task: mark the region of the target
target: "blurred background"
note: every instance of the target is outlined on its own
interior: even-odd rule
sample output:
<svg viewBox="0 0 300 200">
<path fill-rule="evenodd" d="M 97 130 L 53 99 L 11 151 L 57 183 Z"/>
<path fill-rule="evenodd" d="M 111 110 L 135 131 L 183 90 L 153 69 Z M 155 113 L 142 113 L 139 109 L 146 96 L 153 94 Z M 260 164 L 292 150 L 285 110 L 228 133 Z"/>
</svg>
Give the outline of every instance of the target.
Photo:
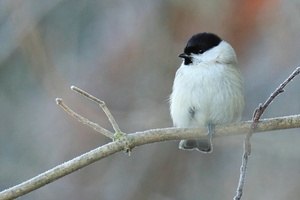
<svg viewBox="0 0 300 200">
<path fill-rule="evenodd" d="M 172 127 L 167 99 L 170 93 L 175 73 L 182 61 L 178 57 L 191 35 L 203 31 L 216 33 L 231 44 L 236 50 L 241 70 L 245 80 L 245 108 L 242 120 L 250 120 L 253 112 L 260 102 L 264 102 L 274 90 L 300 63 L 300 1 L 260 0 L 216 0 L 212 1 L 200 0 L 155 0 L 151 1 L 139 0 L 128 1 L 50 0 L 0 0 L 0 190 L 13 186 L 31 178 L 55 166 L 106 143 L 110 140 L 80 123 L 55 104 L 55 97 L 62 97 L 66 104 L 82 115 L 110 130 L 112 129 L 102 110 L 96 105 L 71 91 L 69 86 L 74 85 L 105 101 L 123 131 L 128 133 L 155 128 Z M 211 155 L 178 150 L 178 141 L 153 144 L 134 148 L 130 157 L 121 152 L 104 159 L 20 198 L 21 199 L 79 199 L 167 200 L 188 199 L 232 199 L 236 192 L 242 153 L 243 136 L 214 139 L 215 149 Z M 300 140 L 299 129 L 256 134 L 252 138 L 253 151 L 249 163 L 243 200 L 262 199 L 298 199 L 300 195 Z M 273 103 L 267 110 L 263 118 L 300 114 L 300 77 L 297 77 Z"/>
</svg>

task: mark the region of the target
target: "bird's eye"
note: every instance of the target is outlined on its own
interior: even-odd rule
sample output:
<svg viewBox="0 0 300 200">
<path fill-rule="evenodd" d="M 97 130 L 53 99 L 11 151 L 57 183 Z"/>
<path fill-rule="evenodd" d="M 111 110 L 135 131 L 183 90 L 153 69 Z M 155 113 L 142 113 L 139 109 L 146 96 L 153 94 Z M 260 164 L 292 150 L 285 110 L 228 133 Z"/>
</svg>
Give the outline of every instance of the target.
<svg viewBox="0 0 300 200">
<path fill-rule="evenodd" d="M 197 50 L 199 51 L 197 52 L 201 54 L 205 52 L 204 51 L 203 49 L 199 49 L 201 50 Z"/>
</svg>

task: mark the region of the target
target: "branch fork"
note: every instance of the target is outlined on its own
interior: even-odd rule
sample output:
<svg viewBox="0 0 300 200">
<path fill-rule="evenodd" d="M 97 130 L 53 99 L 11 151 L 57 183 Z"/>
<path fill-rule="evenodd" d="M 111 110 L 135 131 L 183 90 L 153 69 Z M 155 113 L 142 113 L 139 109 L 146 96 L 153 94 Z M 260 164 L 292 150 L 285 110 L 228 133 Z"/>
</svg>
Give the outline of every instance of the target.
<svg viewBox="0 0 300 200">
<path fill-rule="evenodd" d="M 250 140 L 252 135 L 258 126 L 259 120 L 267 108 L 273 101 L 277 96 L 285 91 L 284 89 L 286 85 L 292 81 L 300 72 L 300 67 L 297 67 L 291 75 L 282 83 L 280 85 L 269 97 L 265 102 L 264 105 L 260 103 L 258 107 L 255 110 L 252 118 L 252 122 L 251 127 L 249 131 L 246 135 L 244 142 L 244 151 L 242 159 L 242 164 L 240 168 L 240 176 L 236 194 L 233 199 L 236 200 L 240 200 L 242 196 L 246 173 L 247 167 L 248 159 L 251 153 L 251 144 Z"/>
<path fill-rule="evenodd" d="M 67 175 L 93 163 L 123 150 L 130 155 L 131 149 L 134 147 L 146 144 L 171 140 L 189 139 L 200 138 L 207 139 L 207 131 L 204 129 L 189 128 L 191 129 L 177 128 L 171 128 L 155 129 L 132 133 L 126 134 L 121 131 L 112 115 L 104 102 L 76 87 L 72 85 L 71 89 L 97 103 L 102 108 L 109 120 L 115 132 L 114 133 L 103 128 L 96 123 L 92 122 L 76 113 L 67 106 L 66 106 L 61 98 L 56 99 L 57 104 L 61 106 L 64 110 L 84 124 L 89 126 L 107 137 L 111 138 L 114 141 L 106 144 L 61 164 L 26 181 L 0 192 L 0 199 L 2 200 L 15 199 Z M 252 121 L 246 121 L 238 124 L 220 125 L 216 127 L 214 137 L 222 137 L 232 135 L 247 134 L 244 143 L 244 150 L 240 172 L 240 177 L 237 190 L 237 193 L 233 200 L 240 200 L 242 196 L 247 166 L 248 158 L 251 153 L 251 147 L 250 140 L 252 133 L 294 128 L 300 128 L 300 115 L 282 117 L 260 120 L 260 118 L 268 106 L 274 99 L 277 96 L 284 91 L 284 87 L 296 76 L 300 73 L 300 67 L 298 67 L 271 95 L 264 104 L 259 104 L 253 115 Z"/>
<path fill-rule="evenodd" d="M 242 196 L 245 180 L 247 167 L 248 159 L 251 153 L 251 144 L 250 140 L 253 134 L 256 130 L 258 126 L 261 117 L 267 108 L 278 95 L 284 92 L 285 86 L 295 78 L 300 72 L 300 67 L 297 67 L 295 71 L 282 83 L 280 85 L 269 97 L 263 104 L 260 103 L 253 113 L 252 121 L 250 129 L 246 135 L 244 142 L 244 152 L 242 158 L 242 163 L 240 169 L 240 176 L 237 189 L 237 192 L 233 199 L 236 200 L 240 200 Z M 71 86 L 71 89 L 93 101 L 97 103 L 103 110 L 111 123 L 115 133 L 113 133 L 103 128 L 97 124 L 88 120 L 88 119 L 84 118 L 73 111 L 64 104 L 61 99 L 56 99 L 58 105 L 59 105 L 70 114 L 76 118 L 81 122 L 93 128 L 97 131 L 110 138 L 114 141 L 120 141 L 124 146 L 124 151 L 130 155 L 131 150 L 128 135 L 122 132 L 116 122 L 111 113 L 107 107 L 104 101 L 102 101 L 82 90 L 74 86 Z"/>
<path fill-rule="evenodd" d="M 77 119 L 82 123 L 87 125 L 95 130 L 108 137 L 114 141 L 120 140 L 124 145 L 124 150 L 129 156 L 131 150 L 129 146 L 129 144 L 127 134 L 123 133 L 120 129 L 109 109 L 107 107 L 104 101 L 100 100 L 92 95 L 75 86 L 71 86 L 71 89 L 76 92 L 84 96 L 90 100 L 98 104 L 102 109 L 106 115 L 110 122 L 115 132 L 114 134 L 110 131 L 100 126 L 96 123 L 89 120 L 83 117 L 75 112 L 66 105 L 61 98 L 57 98 L 56 101 L 58 105 L 62 107 L 65 111 Z"/>
</svg>

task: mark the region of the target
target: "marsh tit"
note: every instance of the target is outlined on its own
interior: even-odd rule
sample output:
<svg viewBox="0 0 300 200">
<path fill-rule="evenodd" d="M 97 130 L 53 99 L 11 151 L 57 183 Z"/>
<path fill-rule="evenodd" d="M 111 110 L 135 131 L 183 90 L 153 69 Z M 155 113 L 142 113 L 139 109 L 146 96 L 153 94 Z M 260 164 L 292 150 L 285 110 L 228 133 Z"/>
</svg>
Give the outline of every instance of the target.
<svg viewBox="0 0 300 200">
<path fill-rule="evenodd" d="M 209 153 L 213 151 L 212 136 L 216 124 L 227 124 L 239 121 L 244 107 L 243 88 L 243 83 L 241 75 L 238 69 L 237 57 L 235 52 L 231 45 L 214 34 L 210 33 L 198 33 L 190 38 L 183 52 L 179 56 L 183 61 L 179 69 L 177 70 L 170 99 L 170 111 L 174 126 L 182 128 L 207 128 L 208 132 L 208 138 L 199 140 L 181 140 L 179 144 L 179 149 L 190 150 L 196 149 L 201 152 Z"/>
</svg>

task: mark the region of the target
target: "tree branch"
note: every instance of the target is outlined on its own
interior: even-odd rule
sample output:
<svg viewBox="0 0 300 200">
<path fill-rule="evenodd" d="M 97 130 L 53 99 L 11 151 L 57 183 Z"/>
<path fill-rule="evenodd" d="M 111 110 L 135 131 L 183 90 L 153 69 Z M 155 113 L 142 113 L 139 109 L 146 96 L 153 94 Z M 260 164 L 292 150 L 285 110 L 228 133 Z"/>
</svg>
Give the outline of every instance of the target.
<svg viewBox="0 0 300 200">
<path fill-rule="evenodd" d="M 255 110 L 253 115 L 251 127 L 246 135 L 244 142 L 244 150 L 242 158 L 242 163 L 240 169 L 240 176 L 237 188 L 236 194 L 233 199 L 236 200 L 240 200 L 242 196 L 243 192 L 243 188 L 244 186 L 247 168 L 248 159 L 251 153 L 251 145 L 250 141 L 251 137 L 258 125 L 259 120 L 267 108 L 279 94 L 283 93 L 284 91 L 285 86 L 293 80 L 300 72 L 300 67 L 297 67 L 295 71 L 282 83 L 281 83 L 279 87 L 275 89 L 275 90 L 269 97 L 265 102 L 264 104 L 259 104 L 259 105 Z"/>
<path fill-rule="evenodd" d="M 24 195 L 43 186 L 93 163 L 117 152 L 124 150 L 128 153 L 136 146 L 157 142 L 186 139 L 207 139 L 207 129 L 185 128 L 171 128 L 155 129 L 128 134 L 122 133 L 112 115 L 104 102 L 76 87 L 72 86 L 71 89 L 85 96 L 91 100 L 99 104 L 109 119 L 115 131 L 114 134 L 98 125 L 81 116 L 73 111 L 63 103 L 62 99 L 58 98 L 56 100 L 58 105 L 59 105 L 66 111 L 81 122 L 91 127 L 97 131 L 115 140 L 93 150 L 55 167 L 35 177 L 20 184 L 0 192 L 0 199 L 2 200 L 13 199 Z M 288 78 L 286 81 L 281 84 L 263 105 L 259 105 L 254 114 L 252 121 L 246 121 L 238 124 L 222 125 L 217 125 L 213 137 L 222 137 L 234 135 L 246 134 L 244 145 L 244 151 L 237 194 L 233 199 L 241 199 L 248 159 L 251 151 L 250 138 L 253 133 L 294 128 L 300 128 L 300 115 L 298 115 L 269 119 L 259 120 L 264 111 L 277 95 L 283 92 L 283 88 L 297 75 L 300 73 L 300 66 Z"/>
<path fill-rule="evenodd" d="M 99 147 L 51 169 L 35 177 L 20 184 L 0 192 L 0 199 L 2 200 L 13 199 L 24 195 L 43 186 L 56 180 L 80 169 L 115 153 L 124 150 L 124 147 L 128 145 L 131 149 L 135 147 L 156 142 L 168 141 L 170 140 L 193 139 L 206 139 L 208 130 L 204 129 L 161 128 L 163 129 L 155 129 L 132 133 L 125 135 L 127 139 L 125 140 L 121 137 L 114 141 Z M 300 115 L 295 115 L 293 116 L 281 117 L 261 120 L 258 124 L 254 132 L 254 133 L 278 130 L 294 128 L 300 128 Z M 236 135 L 246 134 L 251 127 L 253 121 L 246 121 L 238 124 L 224 125 L 216 126 L 214 138 Z"/>
<path fill-rule="evenodd" d="M 84 124 L 88 125 L 88 126 L 101 133 L 107 137 L 111 138 L 112 139 L 114 138 L 114 134 L 106 129 L 100 126 L 96 123 L 92 122 L 78 114 L 71 109 L 65 104 L 64 104 L 62 99 L 60 98 L 56 98 L 56 101 L 57 105 L 61 106 L 64 110 L 72 116 L 77 119 Z"/>
<path fill-rule="evenodd" d="M 95 102 L 100 106 L 108 118 L 113 127 L 113 128 L 117 134 L 120 133 L 122 133 L 119 127 L 110 111 L 107 107 L 104 101 L 102 101 L 86 92 L 74 86 L 71 86 L 71 89 L 82 95 Z"/>
</svg>

